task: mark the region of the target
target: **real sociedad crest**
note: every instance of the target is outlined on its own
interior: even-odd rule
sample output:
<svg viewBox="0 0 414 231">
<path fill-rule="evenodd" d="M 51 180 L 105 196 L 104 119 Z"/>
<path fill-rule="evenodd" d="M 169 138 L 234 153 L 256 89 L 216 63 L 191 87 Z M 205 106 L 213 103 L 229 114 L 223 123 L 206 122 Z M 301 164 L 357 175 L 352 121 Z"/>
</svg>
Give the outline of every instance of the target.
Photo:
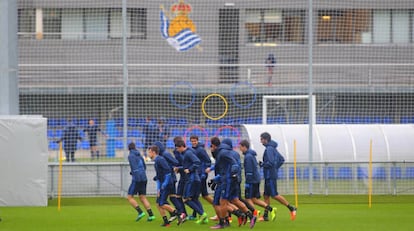
<svg viewBox="0 0 414 231">
<path fill-rule="evenodd" d="M 164 6 L 160 6 L 161 10 L 160 14 L 161 24 L 161 34 L 166 40 L 170 45 L 178 51 L 185 51 L 189 50 L 194 47 L 198 47 L 201 42 L 201 38 L 196 34 L 196 28 L 192 20 L 188 16 L 192 9 L 189 4 L 184 3 L 184 0 L 179 0 L 179 2 L 171 7 L 171 12 L 165 12 Z"/>
</svg>

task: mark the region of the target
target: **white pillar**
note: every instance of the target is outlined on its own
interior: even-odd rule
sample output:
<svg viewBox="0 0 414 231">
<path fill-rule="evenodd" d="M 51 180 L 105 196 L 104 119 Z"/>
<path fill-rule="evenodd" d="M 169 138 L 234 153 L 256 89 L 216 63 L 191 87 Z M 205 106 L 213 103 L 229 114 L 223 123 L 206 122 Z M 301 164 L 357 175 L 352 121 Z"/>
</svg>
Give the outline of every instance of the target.
<svg viewBox="0 0 414 231">
<path fill-rule="evenodd" d="M 17 40 L 17 1 L 0 0 L 0 66 L 0 115 L 15 115 L 19 114 L 18 73 L 17 75 L 18 67 L 17 59 L 18 55 Z"/>
<path fill-rule="evenodd" d="M 36 39 L 40 40 L 43 39 L 43 12 L 41 8 L 37 8 L 36 11 Z"/>
</svg>

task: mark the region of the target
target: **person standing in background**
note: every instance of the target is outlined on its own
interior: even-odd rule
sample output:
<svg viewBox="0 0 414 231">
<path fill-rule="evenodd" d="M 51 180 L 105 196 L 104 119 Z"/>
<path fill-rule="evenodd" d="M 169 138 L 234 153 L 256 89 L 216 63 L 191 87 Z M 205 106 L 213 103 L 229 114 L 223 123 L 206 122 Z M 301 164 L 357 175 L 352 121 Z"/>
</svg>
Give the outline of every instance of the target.
<svg viewBox="0 0 414 231">
<path fill-rule="evenodd" d="M 63 142 L 63 148 L 65 152 L 66 160 L 68 162 L 74 162 L 75 160 L 75 153 L 77 149 L 77 140 L 81 141 L 82 139 L 80 135 L 78 130 L 71 120 L 68 121 L 68 126 L 64 129 L 62 137 L 56 142 L 58 143 Z"/>
<path fill-rule="evenodd" d="M 275 59 L 274 54 L 270 53 L 265 61 L 265 65 L 267 70 L 267 84 L 268 86 L 272 86 L 272 81 L 274 70 L 276 63 L 276 57 Z"/>
<path fill-rule="evenodd" d="M 148 160 L 146 150 L 151 146 L 157 141 L 159 140 L 159 133 L 156 122 L 152 118 L 148 116 L 147 118 L 146 116 L 146 122 L 143 126 L 143 132 L 145 135 L 144 146 L 145 154 L 145 158 L 146 162 Z"/>
<path fill-rule="evenodd" d="M 99 151 L 97 147 L 98 140 L 97 138 L 97 134 L 99 131 L 102 135 L 107 136 L 95 123 L 96 122 L 92 119 L 90 119 L 88 123 L 88 126 L 83 130 L 88 136 L 90 149 L 91 157 L 92 160 L 97 159 L 99 159 L 100 156 Z"/>
<path fill-rule="evenodd" d="M 159 119 L 157 125 L 159 133 L 159 141 L 161 141 L 165 147 L 167 145 L 167 141 L 170 135 L 170 130 L 168 126 L 163 119 Z"/>
</svg>

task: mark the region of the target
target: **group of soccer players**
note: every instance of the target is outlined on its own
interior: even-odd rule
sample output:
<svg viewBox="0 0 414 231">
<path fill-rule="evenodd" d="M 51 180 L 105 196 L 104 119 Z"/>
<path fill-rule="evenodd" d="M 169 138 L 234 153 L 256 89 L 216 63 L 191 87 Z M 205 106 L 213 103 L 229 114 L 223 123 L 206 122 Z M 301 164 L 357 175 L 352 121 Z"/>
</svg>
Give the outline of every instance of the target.
<svg viewBox="0 0 414 231">
<path fill-rule="evenodd" d="M 236 216 L 239 226 L 249 223 L 250 228 L 254 227 L 258 219 L 264 221 L 275 220 L 277 208 L 270 206 L 270 198 L 275 199 L 288 208 L 290 212 L 291 220 L 296 219 L 296 208 L 290 204 L 284 197 L 277 192 L 277 174 L 278 170 L 284 162 L 284 158 L 277 150 L 277 143 L 272 140 L 269 133 L 263 132 L 260 137 L 261 142 L 266 148 L 263 155 L 263 160 L 258 163 L 256 157 L 256 152 L 250 148 L 250 143 L 246 140 L 240 141 L 240 150 L 244 156 L 243 164 L 238 152 L 233 149 L 232 140 L 227 138 L 221 140 L 217 137 L 212 137 L 210 151 L 215 160 L 213 165 L 205 149 L 204 144 L 200 143 L 197 136 L 190 136 L 191 147 L 187 147 L 182 137 L 174 137 L 175 150 L 171 154 L 161 142 L 156 142 L 146 150 L 148 155 L 153 161 L 156 174 L 154 178 L 157 184 L 157 207 L 164 223 L 160 226 L 168 227 L 174 220 L 178 220 L 177 224 L 180 225 L 187 220 L 194 220 L 198 224 L 207 224 L 209 219 L 199 198 L 200 196 L 213 206 L 216 215 L 210 218 L 219 222 L 209 228 L 214 229 L 221 229 L 230 225 L 232 214 Z M 155 217 L 146 196 L 146 189 L 147 181 L 145 160 L 136 148 L 134 143 L 129 143 L 130 153 L 128 157 L 131 170 L 132 180 L 128 192 L 127 200 L 138 212 L 136 222 L 147 216 L 134 198 L 137 193 L 148 214 L 147 221 L 153 221 Z M 260 200 L 260 167 L 263 167 L 264 187 L 264 200 Z M 241 193 L 242 169 L 244 169 L 245 187 L 245 196 L 243 200 Z M 259 211 L 254 208 L 255 204 L 264 208 L 264 215 L 259 218 Z M 214 197 L 210 196 L 208 192 L 208 186 L 214 191 Z M 214 177 L 208 181 L 209 172 L 214 172 Z M 186 205 L 192 209 L 192 214 L 187 213 Z"/>
</svg>

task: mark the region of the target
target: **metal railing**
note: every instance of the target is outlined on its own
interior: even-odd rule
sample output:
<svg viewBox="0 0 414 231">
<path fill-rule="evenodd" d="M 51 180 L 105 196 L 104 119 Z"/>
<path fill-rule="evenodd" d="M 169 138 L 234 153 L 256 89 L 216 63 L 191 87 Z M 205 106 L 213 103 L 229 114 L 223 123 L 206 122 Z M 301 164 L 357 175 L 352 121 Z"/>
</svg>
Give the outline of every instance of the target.
<svg viewBox="0 0 414 231">
<path fill-rule="evenodd" d="M 379 195 L 389 195 L 414 194 L 414 162 L 409 162 L 402 161 L 398 162 L 373 162 L 371 165 L 367 162 L 306 162 L 296 163 L 296 175 L 295 172 L 295 165 L 291 162 L 286 162 L 279 171 L 278 176 L 278 191 L 282 194 L 294 194 L 295 190 L 294 185 L 294 180 L 297 180 L 297 190 L 298 194 L 317 194 L 321 195 L 340 194 L 360 195 L 364 194 L 368 194 L 369 187 L 372 187 L 372 193 Z M 66 197 L 89 196 L 126 196 L 131 179 L 129 173 L 129 164 L 125 162 L 95 163 L 78 163 L 64 163 L 62 166 L 62 196 Z M 48 197 L 57 197 L 58 187 L 59 166 L 58 163 L 49 163 L 48 170 Z M 147 162 L 147 176 L 148 178 L 147 195 L 156 195 L 156 185 L 153 179 L 155 172 L 152 162 Z M 263 190 L 263 181 L 261 186 Z M 210 179 L 213 175 L 209 175 Z"/>
</svg>

